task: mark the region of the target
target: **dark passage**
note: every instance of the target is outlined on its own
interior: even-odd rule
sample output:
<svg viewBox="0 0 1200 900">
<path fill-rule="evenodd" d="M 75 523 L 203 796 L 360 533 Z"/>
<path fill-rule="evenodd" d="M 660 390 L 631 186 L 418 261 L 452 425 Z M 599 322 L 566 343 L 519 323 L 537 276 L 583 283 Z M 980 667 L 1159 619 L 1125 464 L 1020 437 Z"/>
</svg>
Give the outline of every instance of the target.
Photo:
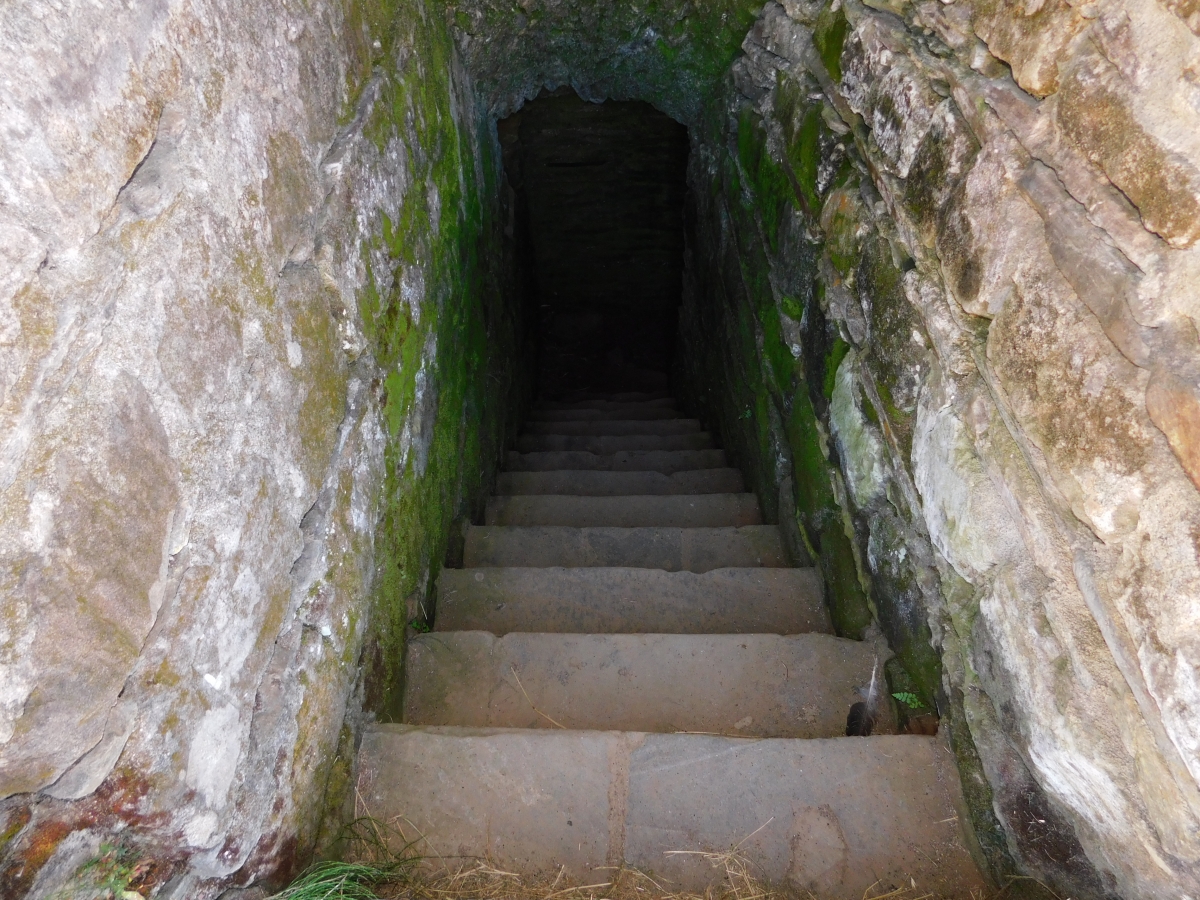
<svg viewBox="0 0 1200 900">
<path fill-rule="evenodd" d="M 653 390 L 666 388 L 676 330 L 684 249 L 682 217 L 688 147 L 687 129 L 645 102 L 589 103 L 565 89 L 537 98 L 498 125 L 509 180 L 516 193 L 516 235 L 526 271 L 527 284 L 538 310 L 539 390 L 545 398 L 582 390 Z"/>
</svg>

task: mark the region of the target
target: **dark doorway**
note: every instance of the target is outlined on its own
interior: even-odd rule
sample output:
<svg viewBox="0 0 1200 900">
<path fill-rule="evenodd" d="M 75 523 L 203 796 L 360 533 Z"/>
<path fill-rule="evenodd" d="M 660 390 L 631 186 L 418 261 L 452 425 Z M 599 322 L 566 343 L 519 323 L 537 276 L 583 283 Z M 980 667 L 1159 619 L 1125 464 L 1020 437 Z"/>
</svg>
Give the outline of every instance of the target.
<svg viewBox="0 0 1200 900">
<path fill-rule="evenodd" d="M 498 125 L 509 179 L 515 191 L 530 285 L 538 311 L 539 391 L 546 398 L 583 390 L 653 390 L 667 387 L 680 301 L 684 243 L 682 219 L 688 147 L 687 129 L 645 102 L 589 103 L 567 89 L 541 95 Z"/>
</svg>

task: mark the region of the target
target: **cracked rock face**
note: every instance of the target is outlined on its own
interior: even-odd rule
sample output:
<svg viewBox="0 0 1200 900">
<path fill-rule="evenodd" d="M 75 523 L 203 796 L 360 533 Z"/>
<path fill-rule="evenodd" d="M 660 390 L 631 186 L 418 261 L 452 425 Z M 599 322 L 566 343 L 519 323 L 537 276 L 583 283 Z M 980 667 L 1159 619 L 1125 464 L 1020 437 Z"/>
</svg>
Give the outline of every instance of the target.
<svg viewBox="0 0 1200 900">
<path fill-rule="evenodd" d="M 190 857 L 189 883 L 237 871 L 270 831 L 289 832 L 309 814 L 291 790 L 316 790 L 317 765 L 296 752 L 300 736 L 327 754 L 334 746 L 351 674 L 348 670 L 301 694 L 279 695 L 278 683 L 319 671 L 360 639 L 346 617 L 348 594 L 317 614 L 306 595 L 317 579 L 292 572 L 308 541 L 300 522 L 324 491 L 343 477 L 359 485 L 330 505 L 323 518 L 319 555 L 366 538 L 356 523 L 379 476 L 372 415 L 337 333 L 355 284 L 308 262 L 316 241 L 353 240 L 353 206 L 384 192 L 385 161 L 361 158 L 352 177 L 362 195 L 330 211 L 321 205 L 334 184 L 318 169 L 354 73 L 341 13 L 323 6 L 303 15 L 259 4 L 234 13 L 214 3 L 185 7 L 164 2 L 121 8 L 53 10 L 34 3 L 7 9 L 0 51 L 6 73 L 2 242 L 6 283 L 0 291 L 0 440 L 4 445 L 0 492 L 0 794 L 8 839 L 5 894 L 49 892 L 121 820 L 155 834 L 165 856 Z M 70 843 L 40 872 L 25 849 L 90 817 L 96 834 Z M 337 717 L 330 725 L 312 720 L 319 707 Z"/>
<path fill-rule="evenodd" d="M 913 647 L 931 639 L 940 656 L 939 703 L 960 754 L 970 800 L 974 827 L 995 873 L 1013 866 L 1075 896 L 1195 896 L 1200 850 L 1200 499 L 1196 450 L 1200 378 L 1197 330 L 1200 96 L 1193 76 L 1200 54 L 1195 18 L 1176 5 L 1149 3 L 840 2 L 767 4 L 729 81 L 724 146 L 703 147 L 692 183 L 739 179 L 744 215 L 733 197 L 704 201 L 700 260 L 739 247 L 742 271 L 764 270 L 711 290 L 717 271 L 699 267 L 697 303 L 695 341 L 719 329 L 699 303 L 740 303 L 755 320 L 763 394 L 787 421 L 787 440 L 797 460 L 805 454 L 803 410 L 814 406 L 838 507 L 849 515 L 880 623 L 914 683 L 923 665 Z M 794 330 L 806 355 L 805 382 L 780 377 L 772 332 Z M 829 190 L 815 177 L 836 141 L 853 144 L 854 167 Z M 834 509 L 797 495 L 803 528 L 816 536 Z M 747 430 L 716 405 L 731 431 Z M 766 441 L 750 434 L 745 453 Z M 820 289 L 806 300 L 806 278 Z"/>
<path fill-rule="evenodd" d="M 403 432 L 402 484 L 454 478 L 458 472 L 426 472 L 445 364 L 433 326 L 449 293 L 430 269 L 428 246 L 463 220 L 464 192 L 438 201 L 430 169 L 445 164 L 473 191 L 484 176 L 471 97 L 452 58 L 430 46 L 450 41 L 416 4 L 389 20 L 355 3 L 9 4 L 0 22 L 0 129 L 0 706 L 0 895 L 55 895 L 105 841 L 124 840 L 157 861 L 152 887 L 170 886 L 161 896 L 202 898 L 289 866 L 314 842 L 326 804 L 337 802 L 336 759 L 367 628 L 389 427 Z M 368 339 L 359 301 L 368 289 L 404 303 L 419 344 L 417 389 L 406 405 L 381 387 L 379 343 Z M 399 267 L 383 238 L 407 202 L 409 259 Z M 407 88 L 418 64 L 436 83 L 416 106 Z M 426 119 L 463 140 L 427 142 Z"/>
</svg>

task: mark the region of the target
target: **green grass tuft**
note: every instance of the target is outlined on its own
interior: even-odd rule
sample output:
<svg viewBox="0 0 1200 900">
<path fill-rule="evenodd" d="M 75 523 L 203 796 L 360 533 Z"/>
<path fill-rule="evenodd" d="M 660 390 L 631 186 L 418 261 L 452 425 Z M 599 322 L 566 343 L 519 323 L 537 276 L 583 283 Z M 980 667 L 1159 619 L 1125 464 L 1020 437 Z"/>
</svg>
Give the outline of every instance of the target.
<svg viewBox="0 0 1200 900">
<path fill-rule="evenodd" d="M 272 896 L 269 900 L 379 900 L 374 887 L 397 878 L 395 867 L 332 861 L 326 861 L 314 865 L 283 891 Z"/>
</svg>

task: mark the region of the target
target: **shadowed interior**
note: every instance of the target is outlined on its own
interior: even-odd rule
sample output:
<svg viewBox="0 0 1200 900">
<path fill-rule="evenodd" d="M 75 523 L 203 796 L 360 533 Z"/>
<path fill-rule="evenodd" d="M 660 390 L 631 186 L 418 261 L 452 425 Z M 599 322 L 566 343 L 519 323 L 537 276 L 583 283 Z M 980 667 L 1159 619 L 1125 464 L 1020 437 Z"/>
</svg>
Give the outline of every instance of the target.
<svg viewBox="0 0 1200 900">
<path fill-rule="evenodd" d="M 688 143 L 687 129 L 645 102 L 586 102 L 568 88 L 544 93 L 498 125 L 509 181 L 517 194 L 517 223 L 532 272 L 530 283 L 538 311 L 540 389 L 545 397 L 601 385 L 613 389 L 665 386 L 672 355 L 680 298 L 684 243 L 682 218 Z"/>
</svg>

